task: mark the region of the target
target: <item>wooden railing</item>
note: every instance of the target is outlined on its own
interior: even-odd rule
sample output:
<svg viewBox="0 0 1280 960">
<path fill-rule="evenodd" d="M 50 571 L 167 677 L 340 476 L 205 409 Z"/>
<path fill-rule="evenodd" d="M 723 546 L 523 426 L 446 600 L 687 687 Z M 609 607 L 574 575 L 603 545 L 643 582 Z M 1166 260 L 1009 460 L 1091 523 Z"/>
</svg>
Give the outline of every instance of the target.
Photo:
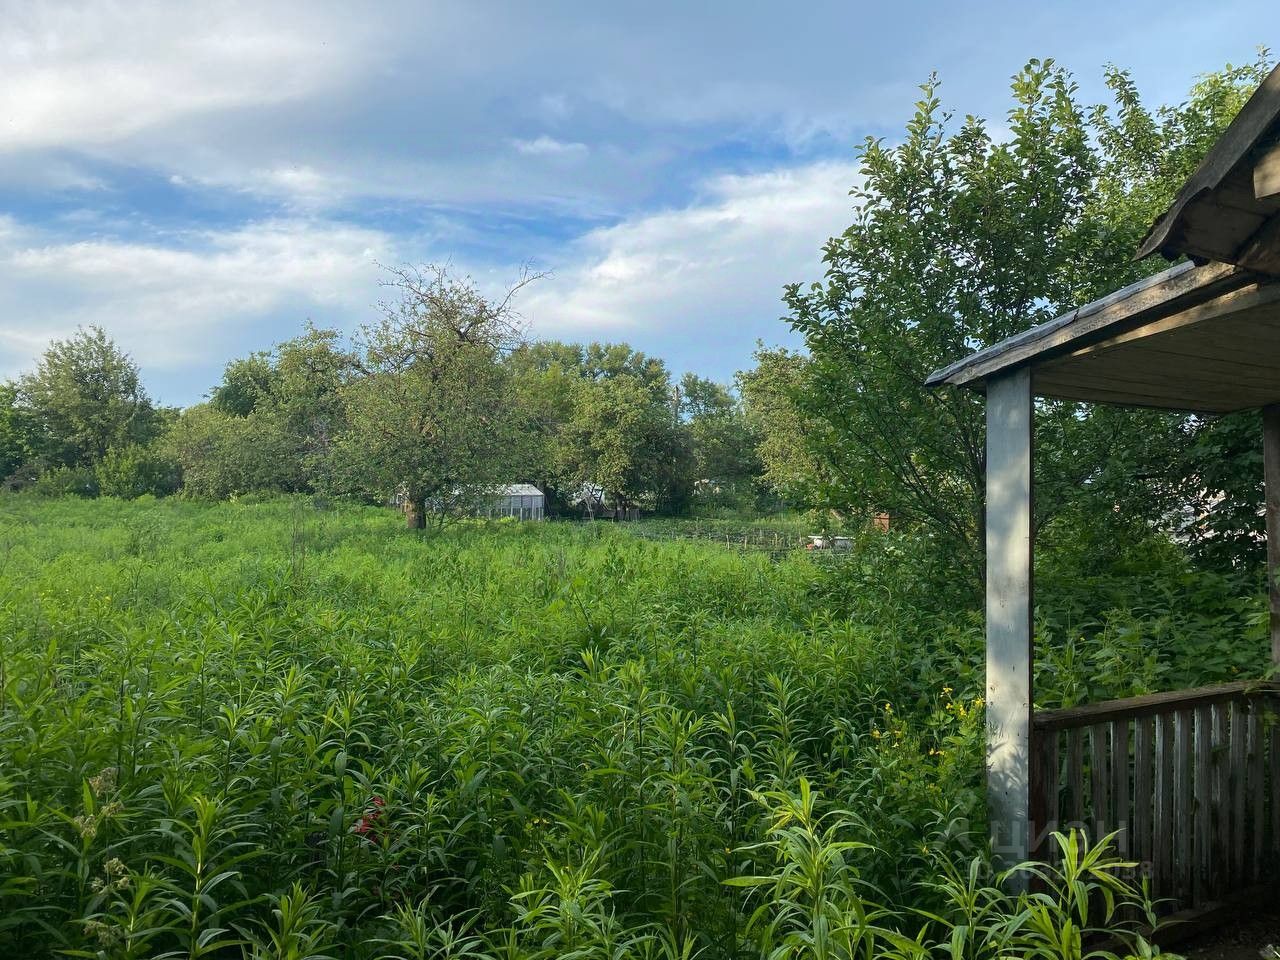
<svg viewBox="0 0 1280 960">
<path fill-rule="evenodd" d="M 1194 690 L 1152 695 L 1039 712 L 1033 716 L 1031 750 L 1031 819 L 1039 858 L 1052 857 L 1048 832 L 1082 825 L 1092 840 L 1118 830 L 1116 843 L 1123 858 L 1137 861 L 1150 880 L 1152 895 L 1170 908 L 1198 908 L 1273 877 L 1280 857 L 1280 683 L 1239 682 Z"/>
</svg>

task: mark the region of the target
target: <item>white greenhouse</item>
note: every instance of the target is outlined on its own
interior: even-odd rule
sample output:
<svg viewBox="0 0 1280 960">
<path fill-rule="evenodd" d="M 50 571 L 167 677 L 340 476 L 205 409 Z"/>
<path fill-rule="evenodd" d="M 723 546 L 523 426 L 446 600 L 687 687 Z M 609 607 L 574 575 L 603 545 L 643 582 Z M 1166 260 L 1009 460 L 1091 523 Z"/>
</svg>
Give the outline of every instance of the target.
<svg viewBox="0 0 1280 960">
<path fill-rule="evenodd" d="M 488 517 L 510 517 L 521 520 L 543 520 L 545 515 L 545 495 L 537 486 L 525 483 L 516 483 L 500 488 L 488 512 Z"/>
</svg>

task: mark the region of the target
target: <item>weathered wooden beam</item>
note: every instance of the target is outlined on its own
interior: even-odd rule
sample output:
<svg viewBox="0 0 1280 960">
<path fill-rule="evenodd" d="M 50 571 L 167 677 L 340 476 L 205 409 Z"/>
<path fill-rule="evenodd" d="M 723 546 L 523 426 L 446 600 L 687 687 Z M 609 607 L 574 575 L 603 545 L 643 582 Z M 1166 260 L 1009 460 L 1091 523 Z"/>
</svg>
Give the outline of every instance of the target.
<svg viewBox="0 0 1280 960">
<path fill-rule="evenodd" d="M 1253 171 L 1254 198 L 1261 199 L 1280 195 L 1280 142 L 1269 148 L 1260 158 L 1255 165 Z"/>
<path fill-rule="evenodd" d="M 1247 696 L 1280 696 L 1280 684 L 1273 681 L 1256 681 L 1248 680 L 1178 691 L 1169 691 L 1114 700 L 1094 702 L 1073 707 L 1038 711 L 1033 719 L 1036 730 L 1059 730 L 1089 726 L 1118 719 L 1130 719 L 1167 713 L 1186 708 L 1197 708 L 1205 704 L 1219 703 L 1237 700 Z"/>
<path fill-rule="evenodd" d="M 1183 263 L 1001 342 L 933 372 L 926 381 L 926 386 L 979 384 L 1027 361 L 1040 362 L 1070 352 L 1131 327 L 1135 327 L 1209 301 L 1227 292 L 1253 284 L 1257 279 L 1230 264 L 1213 263 L 1198 267 Z M 1214 314 L 1211 305 L 1205 319 Z"/>
<path fill-rule="evenodd" d="M 1273 276 L 1280 276 L 1280 216 L 1273 216 L 1245 242 L 1241 248 L 1230 258 L 1233 263 L 1248 270 Z"/>
<path fill-rule="evenodd" d="M 1280 404 L 1272 404 L 1262 409 L 1264 475 L 1265 481 L 1265 510 L 1267 541 L 1267 570 L 1269 594 L 1271 650 L 1273 664 L 1280 665 L 1280 561 Z"/>
<path fill-rule="evenodd" d="M 1030 823 L 1030 743 L 1032 704 L 1032 469 L 1033 403 L 1030 371 L 1025 368 L 991 379 L 987 392 L 986 526 L 986 689 L 988 805 L 993 854 L 1006 867 L 1027 859 L 1033 834 L 1046 826 Z"/>
</svg>

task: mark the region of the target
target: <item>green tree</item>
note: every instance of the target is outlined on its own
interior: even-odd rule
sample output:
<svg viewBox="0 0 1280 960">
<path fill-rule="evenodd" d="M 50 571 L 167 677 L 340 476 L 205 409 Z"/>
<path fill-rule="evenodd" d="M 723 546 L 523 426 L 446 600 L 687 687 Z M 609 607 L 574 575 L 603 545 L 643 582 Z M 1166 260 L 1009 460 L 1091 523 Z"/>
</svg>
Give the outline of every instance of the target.
<svg viewBox="0 0 1280 960">
<path fill-rule="evenodd" d="M 592 343 L 585 345 L 548 341 L 522 345 L 508 359 L 527 436 L 525 475 L 537 482 L 559 506 L 580 500 L 590 513 L 607 503 L 618 508 L 642 506 L 664 512 L 678 512 L 688 503 L 695 477 L 693 438 L 680 418 L 680 393 L 673 388 L 666 364 L 623 343 Z"/>
<path fill-rule="evenodd" d="M 801 399 L 808 386 L 809 359 L 805 354 L 781 348 L 770 349 L 757 345 L 754 368 L 738 373 L 738 387 L 744 403 L 744 415 L 757 444 L 756 453 L 762 466 L 761 482 L 785 503 L 800 507 L 820 506 L 829 502 L 824 459 L 821 453 L 825 446 L 818 431 L 825 430 L 826 421 L 812 419 L 801 406 Z"/>
<path fill-rule="evenodd" d="M 0 482 L 10 477 L 32 458 L 35 439 L 34 426 L 28 411 L 19 403 L 18 387 L 11 382 L 0 383 Z"/>
<path fill-rule="evenodd" d="M 517 474 L 536 484 L 547 496 L 549 509 L 556 511 L 567 508 L 574 491 L 571 481 L 561 475 L 559 453 L 565 425 L 572 419 L 576 389 L 585 376 L 585 351 L 581 345 L 552 341 L 522 343 L 507 356 L 506 364 L 511 374 L 516 405 L 523 423 L 524 441 L 522 449 L 526 457 Z"/>
<path fill-rule="evenodd" d="M 131 444 L 110 448 L 94 469 L 99 494 L 124 499 L 133 499 L 145 495 L 164 496 L 177 491 L 181 476 L 179 463 L 158 442 L 147 445 Z"/>
<path fill-rule="evenodd" d="M 276 375 L 269 352 L 259 351 L 247 357 L 231 361 L 225 368 L 222 382 L 212 391 L 210 399 L 213 407 L 224 413 L 242 417 L 249 416 L 262 404 L 269 401 L 276 385 Z"/>
<path fill-rule="evenodd" d="M 35 371 L 18 378 L 16 404 L 31 427 L 31 452 L 49 466 L 92 467 L 113 447 L 151 441 L 159 424 L 151 402 L 140 382 L 138 366 L 96 325 L 80 329 L 68 340 L 54 341 L 45 352 Z"/>
<path fill-rule="evenodd" d="M 763 469 L 757 452 L 758 440 L 742 402 L 730 388 L 690 372 L 681 377 L 679 391 L 679 410 L 692 446 L 696 480 L 701 486 L 697 497 L 708 502 L 732 506 L 754 500 L 756 481 Z"/>
<path fill-rule="evenodd" d="M 1186 144 L 1190 113 L 1208 130 L 1222 130 L 1239 99 L 1219 96 L 1222 85 L 1244 89 L 1252 74 L 1229 73 L 1224 80 L 1197 84 L 1188 107 L 1152 117 L 1153 133 L 1135 153 L 1121 154 L 1106 111 L 1081 107 L 1070 75 L 1050 62 L 1031 61 L 1014 79 L 1006 135 L 995 139 L 981 120 L 968 116 L 952 134 L 931 79 L 899 145 L 868 140 L 862 150 L 853 226 L 825 246 L 826 277 L 810 287 L 788 286 L 785 296 L 793 326 L 804 334 L 810 356 L 796 401 L 802 418 L 818 428 L 809 434 L 810 451 L 822 461 L 823 493 L 829 503 L 850 511 L 888 510 L 897 520 L 924 524 L 946 552 L 978 573 L 983 505 L 983 412 L 981 399 L 965 391 L 924 392 L 921 385 L 930 370 L 1045 320 L 1162 265 L 1132 263 L 1132 240 L 1145 224 L 1134 223 L 1179 186 L 1181 170 L 1212 138 L 1207 132 Z M 1166 520 L 1178 503 L 1178 485 L 1167 480 L 1168 464 L 1178 462 L 1186 435 L 1177 416 L 1043 401 L 1037 411 L 1037 524 L 1042 528 L 1065 516 L 1085 516 L 1094 524 Z M 1107 78 L 1119 101 L 1121 123 L 1142 125 L 1123 73 L 1112 71 Z M 1174 152 L 1183 160 L 1136 169 L 1143 154 Z"/>
<path fill-rule="evenodd" d="M 364 327 L 359 336 L 359 372 L 342 388 L 347 428 L 334 444 L 342 485 L 375 501 L 403 500 L 410 527 L 424 527 L 429 507 L 440 522 L 452 512 L 479 506 L 526 459 L 522 451 L 525 436 L 509 370 L 502 362 L 503 355 L 517 344 L 521 335 L 510 301 L 529 277 L 523 279 L 499 301 L 486 298 L 469 278 L 455 278 L 443 267 L 393 269 L 388 285 L 396 297 L 384 305 L 381 319 Z"/>
<path fill-rule="evenodd" d="M 340 390 L 353 373 L 355 360 L 337 332 L 308 326 L 302 335 L 228 364 L 221 383 L 211 392 L 210 411 L 245 422 L 232 423 L 200 413 L 195 430 L 206 438 L 200 443 L 184 443 L 182 455 L 198 477 L 219 478 L 210 485 L 198 480 L 205 497 L 214 489 L 227 491 L 226 495 L 254 490 L 309 491 L 328 485 L 334 437 L 343 430 L 345 412 Z M 231 461 L 217 468 L 207 461 L 210 456 L 225 456 Z M 228 470 L 243 469 L 246 475 L 233 481 Z M 234 442 L 213 442 L 213 436 L 235 437 Z"/>
<path fill-rule="evenodd" d="M 574 387 L 572 416 L 564 426 L 558 447 L 559 471 L 567 487 L 590 497 L 597 493 L 603 502 L 623 510 L 644 505 L 659 512 L 674 513 L 684 508 L 692 492 L 693 454 L 671 399 L 662 396 L 648 380 L 625 372 L 597 380 L 583 379 Z M 589 511 L 604 504 L 587 502 Z"/>
<path fill-rule="evenodd" d="M 244 417 L 231 415 L 206 402 L 186 409 L 168 429 L 161 444 L 164 454 L 179 463 L 183 494 L 190 497 L 219 500 L 254 492 L 286 492 L 298 489 L 299 473 L 294 450 L 272 418 L 253 415 Z"/>
</svg>

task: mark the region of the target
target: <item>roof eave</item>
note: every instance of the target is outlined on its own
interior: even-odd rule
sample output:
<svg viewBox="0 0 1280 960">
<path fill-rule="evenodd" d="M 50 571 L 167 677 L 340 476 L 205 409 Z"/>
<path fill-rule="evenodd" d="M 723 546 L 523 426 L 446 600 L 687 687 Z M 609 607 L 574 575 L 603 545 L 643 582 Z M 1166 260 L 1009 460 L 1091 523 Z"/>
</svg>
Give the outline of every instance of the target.
<svg viewBox="0 0 1280 960">
<path fill-rule="evenodd" d="M 961 386 L 982 390 L 988 377 L 1004 374 L 1027 364 L 1034 364 L 1067 353 L 1129 324 L 1145 322 L 1160 312 L 1174 312 L 1188 305 L 1253 281 L 1255 275 L 1228 264 L 1215 263 L 1202 266 L 1184 262 L 1063 315 L 998 342 L 931 373 L 925 382 L 926 387 Z"/>
<path fill-rule="evenodd" d="M 1171 261 L 1190 252 L 1181 236 L 1185 212 L 1192 205 L 1217 189 L 1234 169 L 1249 156 L 1253 149 L 1280 117 L 1280 66 L 1277 66 L 1259 86 L 1180 190 L 1169 207 L 1151 226 L 1139 247 L 1136 258 L 1140 260 L 1158 252 Z"/>
</svg>

